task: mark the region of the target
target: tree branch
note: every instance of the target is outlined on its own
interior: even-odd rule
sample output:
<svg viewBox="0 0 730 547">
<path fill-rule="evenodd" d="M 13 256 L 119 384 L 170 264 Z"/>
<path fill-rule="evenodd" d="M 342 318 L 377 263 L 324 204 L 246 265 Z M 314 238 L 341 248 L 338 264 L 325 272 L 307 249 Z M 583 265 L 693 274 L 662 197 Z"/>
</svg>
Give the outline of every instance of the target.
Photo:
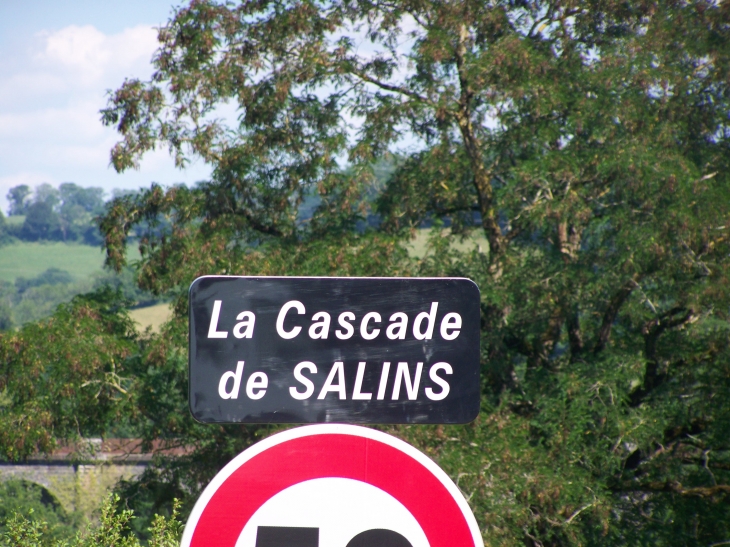
<svg viewBox="0 0 730 547">
<path fill-rule="evenodd" d="M 401 94 L 430 105 L 430 106 L 435 107 L 436 103 L 427 97 L 421 95 L 404 87 L 387 83 L 372 77 L 360 71 L 354 70 L 350 73 L 365 82 L 375 85 L 381 89 Z"/>
<path fill-rule="evenodd" d="M 454 51 L 455 60 L 460 88 L 459 106 L 456 114 L 456 118 L 473 173 L 473 183 L 477 192 L 482 224 L 490 246 L 490 258 L 500 254 L 504 246 L 504 239 L 495 212 L 493 190 L 491 185 L 492 171 L 498 163 L 498 158 L 488 170 L 484 164 L 482 144 L 476 134 L 471 117 L 471 102 L 474 94 L 466 75 L 466 42 L 469 35 L 466 24 L 462 24 L 459 35 L 459 40 Z"/>
<path fill-rule="evenodd" d="M 434 211 L 439 215 L 448 215 L 461 212 L 472 211 L 478 212 L 480 210 L 476 204 L 471 206 L 461 207 L 454 207 L 442 208 L 434 207 Z"/>
<path fill-rule="evenodd" d="M 563 310 L 559 307 L 553 311 L 551 316 L 548 320 L 547 328 L 538 341 L 534 350 L 528 360 L 528 368 L 536 368 L 541 365 L 545 365 L 548 362 L 550 354 L 560 337 L 564 321 Z"/>
<path fill-rule="evenodd" d="M 620 309 L 632 292 L 638 286 L 637 282 L 639 278 L 639 274 L 634 274 L 621 288 L 614 296 L 611 300 L 604 314 L 601 326 L 599 330 L 597 340 L 594 349 L 595 355 L 604 349 L 610 337 L 612 326 L 617 316 Z"/>
<path fill-rule="evenodd" d="M 558 224 L 558 228 L 557 233 L 558 237 L 559 251 L 564 262 L 564 263 L 568 264 L 576 260 L 578 251 L 580 249 L 581 235 L 581 230 L 572 224 L 569 225 L 567 221 L 560 221 Z"/>
<path fill-rule="evenodd" d="M 645 336 L 645 354 L 648 361 L 653 362 L 657 361 L 656 353 L 658 340 L 662 333 L 668 329 L 681 325 L 691 320 L 694 314 L 693 310 L 682 307 L 675 307 L 664 313 L 658 318 L 649 322 L 643 327 L 642 331 Z M 676 317 L 679 314 L 683 315 Z"/>
<path fill-rule="evenodd" d="M 646 356 L 646 371 L 644 374 L 644 386 L 643 390 L 647 393 L 661 383 L 661 379 L 658 374 L 659 364 L 657 357 L 657 345 L 659 338 L 665 330 L 680 326 L 692 319 L 694 312 L 686 308 L 676 307 L 662 314 L 659 318 L 649 322 L 643 327 L 644 337 L 644 353 Z M 680 317 L 674 317 L 678 314 L 682 314 Z"/>
<path fill-rule="evenodd" d="M 267 224 L 262 223 L 255 219 L 251 214 L 245 212 L 243 213 L 250 226 L 256 231 L 268 235 L 276 237 L 281 237 L 284 235 L 282 231 L 277 228 L 273 225 Z"/>
<path fill-rule="evenodd" d="M 580 356 L 584 348 L 584 344 L 580 328 L 579 313 L 577 309 L 568 314 L 567 323 L 568 336 L 571 353 L 571 361 L 575 362 Z"/>
<path fill-rule="evenodd" d="M 658 318 L 647 323 L 642 329 L 645 339 L 645 354 L 647 361 L 642 385 L 630 394 L 630 406 L 638 406 L 646 395 L 664 382 L 667 373 L 659 373 L 659 363 L 657 355 L 657 345 L 660 335 L 667 330 L 684 324 L 692 320 L 695 311 L 682 307 L 676 307 L 664 313 Z"/>
</svg>

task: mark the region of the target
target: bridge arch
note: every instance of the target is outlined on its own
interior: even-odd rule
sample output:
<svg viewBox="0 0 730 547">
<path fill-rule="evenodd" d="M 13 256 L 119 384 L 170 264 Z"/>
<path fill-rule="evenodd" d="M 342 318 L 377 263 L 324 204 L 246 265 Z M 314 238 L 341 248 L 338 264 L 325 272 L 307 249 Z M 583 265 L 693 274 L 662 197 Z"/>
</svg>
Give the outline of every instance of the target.
<svg viewBox="0 0 730 547">
<path fill-rule="evenodd" d="M 67 514 L 78 512 L 90 519 L 114 486 L 122 479 L 130 480 L 140 475 L 150 463 L 151 455 L 139 453 L 130 457 L 128 453 L 122 456 L 117 453 L 96 452 L 83 463 L 74 462 L 72 458 L 79 453 L 62 450 L 42 459 L 34 459 L 18 463 L 0 462 L 0 481 L 18 480 L 39 485 L 47 491 L 49 496 L 56 500 Z"/>
</svg>

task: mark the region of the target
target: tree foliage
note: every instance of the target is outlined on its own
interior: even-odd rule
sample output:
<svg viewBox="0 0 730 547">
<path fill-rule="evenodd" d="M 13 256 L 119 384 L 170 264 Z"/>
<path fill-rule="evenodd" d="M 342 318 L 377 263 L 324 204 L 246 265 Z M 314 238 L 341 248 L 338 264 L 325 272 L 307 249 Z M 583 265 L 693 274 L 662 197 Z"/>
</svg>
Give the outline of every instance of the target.
<svg viewBox="0 0 730 547">
<path fill-rule="evenodd" d="M 63 305 L 49 319 L 24 325 L 18 332 L 5 332 L 0 337 L 0 459 L 16 461 L 38 453 L 48 453 L 54 449 L 58 440 L 100 436 L 110 430 L 110 426 L 128 421 L 135 411 L 128 406 L 133 379 L 127 375 L 126 361 L 137 352 L 133 324 L 124 310 L 125 302 L 107 287 L 96 292 L 74 298 L 71 303 Z"/>
<path fill-rule="evenodd" d="M 32 193 L 30 187 L 27 185 L 22 184 L 11 188 L 6 196 L 9 203 L 8 215 L 24 215 Z"/>
<path fill-rule="evenodd" d="M 34 192 L 26 185 L 21 185 L 11 188 L 6 197 L 10 203 L 9 214 L 25 217 L 22 225 L 12 231 L 12 235 L 24 240 L 32 241 L 45 240 L 80 241 L 89 244 L 96 245 L 101 242 L 94 218 L 104 210 L 103 189 L 96 187 L 83 188 L 72 182 L 60 183 L 58 189 L 47 183 L 38 185 Z M 0 231 L 0 243 L 4 243 L 8 238 L 2 233 L 6 231 L 4 225 Z"/>
<path fill-rule="evenodd" d="M 142 155 L 159 146 L 168 147 L 180 165 L 197 157 L 213 166 L 212 178 L 193 187 L 160 188 L 113 200 L 101 222 L 110 266 L 123 267 L 128 234 L 140 234 L 139 281 L 144 288 L 177 296 L 177 317 L 160 337 L 147 339 L 127 365 L 138 372 L 139 388 L 130 392 L 144 436 L 195 447 L 190 457 L 160 464 L 130 489 L 151 508 L 180 495 L 190 500 L 235 452 L 268 430 L 237 426 L 206 427 L 192 421 L 186 408 L 186 286 L 201 274 L 431 275 L 472 277 L 481 287 L 483 406 L 478 421 L 463 427 L 405 427 L 389 429 L 417 444 L 439 461 L 467 494 L 488 545 L 718 544 L 730 536 L 729 204 L 729 140 L 730 10 L 725 3 L 633 1 L 482 2 L 269 1 L 234 3 L 196 0 L 178 10 L 161 32 L 151 81 L 129 80 L 111 94 L 102 119 L 121 133 L 111 159 L 118 171 L 139 166 Z M 414 230 L 435 222 L 429 253 L 413 259 L 404 248 Z M 450 241 L 478 229 L 488 241 L 486 252 L 459 252 Z M 377 161 L 396 152 L 395 171 L 380 185 L 372 175 Z M 300 214 L 304 203 L 317 203 L 309 215 Z M 377 218 L 377 226 L 364 228 L 365 217 Z"/>
<path fill-rule="evenodd" d="M 369 240 L 371 274 L 469 275 L 482 286 L 484 412 L 477 425 L 446 434 L 413 432 L 457 476 L 463 475 L 486 537 L 501 543 L 670 542 L 704 543 L 726 539 L 729 491 L 727 230 L 728 10 L 710 3 L 599 3 L 281 2 L 222 4 L 202 1 L 181 9 L 162 32 L 152 81 L 129 81 L 112 95 L 103 116 L 124 137 L 111 154 L 117 169 L 133 168 L 145 152 L 162 143 L 182 162 L 195 155 L 214 165 L 213 179 L 191 190 L 154 188 L 135 201 L 116 202 L 103 222 L 110 264 L 121 265 L 126 233 L 139 220 L 169 215 L 172 227 L 143 239 L 143 282 L 159 290 L 174 290 L 201 273 L 299 273 L 309 263 L 321 274 L 349 273 L 323 241 L 336 241 L 339 254 Z M 473 229 L 476 220 L 490 243 L 488 255 L 457 255 L 437 248 L 432 258 L 406 268 L 389 260 L 387 234 L 402 236 L 428 219 L 446 219 L 455 234 Z M 373 203 L 365 199 L 373 184 L 371 165 L 405 139 L 415 145 Z M 359 234 L 352 228 L 373 207 L 382 219 L 381 230 Z M 322 200 L 308 222 L 300 222 L 296 211 L 311 191 Z M 216 118 L 216 108 L 227 100 L 237 106 L 237 124 Z M 298 254 L 310 258 L 280 263 L 271 258 Z M 345 155 L 350 165 L 345 173 L 337 162 Z"/>
</svg>

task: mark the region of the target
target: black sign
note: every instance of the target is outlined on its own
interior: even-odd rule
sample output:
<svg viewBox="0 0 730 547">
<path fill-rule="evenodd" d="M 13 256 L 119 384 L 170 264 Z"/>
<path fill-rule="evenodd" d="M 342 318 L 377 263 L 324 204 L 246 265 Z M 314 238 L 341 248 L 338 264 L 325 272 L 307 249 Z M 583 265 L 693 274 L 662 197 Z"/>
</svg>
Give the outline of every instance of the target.
<svg viewBox="0 0 730 547">
<path fill-rule="evenodd" d="M 464 278 L 326 278 L 205 276 L 194 281 L 190 289 L 189 407 L 196 420 L 209 423 L 467 423 L 478 415 L 480 398 L 479 363 L 480 294 L 476 284 Z"/>
</svg>

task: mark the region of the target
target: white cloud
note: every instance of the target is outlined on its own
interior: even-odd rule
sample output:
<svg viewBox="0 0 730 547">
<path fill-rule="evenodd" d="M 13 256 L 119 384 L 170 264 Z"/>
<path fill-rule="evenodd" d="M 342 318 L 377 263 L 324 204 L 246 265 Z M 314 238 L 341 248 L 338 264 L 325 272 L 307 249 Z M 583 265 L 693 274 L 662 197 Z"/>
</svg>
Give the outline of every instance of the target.
<svg viewBox="0 0 730 547">
<path fill-rule="evenodd" d="M 108 46 L 111 52 L 111 57 L 113 62 L 123 69 L 132 69 L 142 63 L 146 66 L 157 46 L 157 30 L 151 27 L 145 26 L 138 26 L 133 28 L 125 29 L 122 33 L 111 36 L 108 40 Z"/>
<path fill-rule="evenodd" d="M 62 78 L 57 75 L 46 72 L 24 72 L 10 75 L 6 77 L 0 74 L 0 107 L 4 112 L 10 107 L 24 106 L 35 101 L 43 100 L 53 93 L 62 92 L 66 86 Z"/>
<path fill-rule="evenodd" d="M 208 176 L 210 169 L 199 163 L 184 171 L 177 170 L 166 150 L 155 151 L 144 160 L 140 170 L 118 175 L 109 166 L 109 151 L 119 138 L 113 129 L 101 125 L 99 110 L 106 106 L 106 90 L 118 88 L 127 77 L 145 79 L 153 73 L 150 60 L 157 46 L 157 30 L 147 25 L 134 26 L 115 34 L 106 34 L 91 25 L 81 26 L 72 25 L 52 32 L 43 31 L 21 43 L 5 44 L 0 50 L 0 59 L 9 59 L 13 62 L 0 63 L 0 189 L 0 209 L 6 210 L 5 196 L 9 188 L 23 183 L 32 187 L 43 182 L 55 183 L 73 181 L 85 186 L 103 186 L 109 193 L 114 188 L 136 188 L 148 185 L 152 181 L 168 184 L 183 181 L 192 182 Z"/>
<path fill-rule="evenodd" d="M 106 46 L 106 36 L 92 26 L 87 25 L 82 27 L 70 26 L 49 34 L 45 38 L 45 49 L 38 57 L 42 60 L 51 63 L 58 63 L 60 67 L 67 68 L 81 75 L 83 81 L 91 82 L 99 78 L 102 74 L 111 57 L 110 51 Z"/>
<path fill-rule="evenodd" d="M 93 100 L 87 100 L 82 102 L 59 107 L 43 108 L 22 112 L 0 112 L 0 139 L 7 139 L 18 145 L 24 139 L 30 139 L 39 143 L 47 143 L 51 141 L 87 141 L 104 135 L 104 129 L 100 122 L 98 113 L 99 103 Z"/>
<path fill-rule="evenodd" d="M 149 61 L 157 43 L 156 39 L 157 31 L 149 26 L 139 26 L 127 29 L 118 34 L 107 36 L 91 25 L 81 26 L 72 25 L 51 33 L 46 32 L 38 34 L 43 42 L 43 47 L 35 56 L 35 60 L 46 69 L 64 73 L 70 88 L 91 87 L 117 77 L 120 71 L 140 69 L 145 73 L 139 76 L 147 76 L 149 72 Z"/>
</svg>

